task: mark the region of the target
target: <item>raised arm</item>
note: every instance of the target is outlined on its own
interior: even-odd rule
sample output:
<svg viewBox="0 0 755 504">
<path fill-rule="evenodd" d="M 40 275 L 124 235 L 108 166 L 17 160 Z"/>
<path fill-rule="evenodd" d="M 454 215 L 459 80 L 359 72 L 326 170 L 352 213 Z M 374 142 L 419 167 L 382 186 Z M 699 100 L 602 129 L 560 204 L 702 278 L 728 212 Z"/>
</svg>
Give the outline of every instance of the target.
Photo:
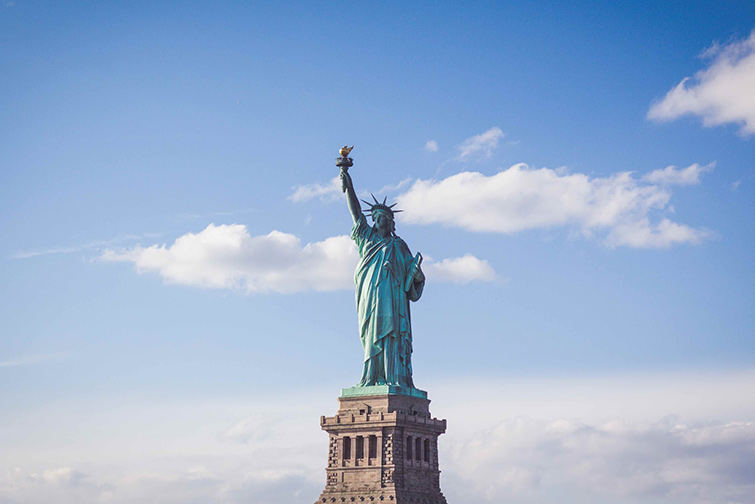
<svg viewBox="0 0 755 504">
<path fill-rule="evenodd" d="M 348 207 L 353 219 L 354 223 L 358 222 L 359 218 L 363 215 L 362 213 L 360 204 L 355 192 L 351 178 L 348 172 L 342 169 L 340 173 L 340 177 L 342 182 L 342 189 L 346 194 Z"/>
</svg>

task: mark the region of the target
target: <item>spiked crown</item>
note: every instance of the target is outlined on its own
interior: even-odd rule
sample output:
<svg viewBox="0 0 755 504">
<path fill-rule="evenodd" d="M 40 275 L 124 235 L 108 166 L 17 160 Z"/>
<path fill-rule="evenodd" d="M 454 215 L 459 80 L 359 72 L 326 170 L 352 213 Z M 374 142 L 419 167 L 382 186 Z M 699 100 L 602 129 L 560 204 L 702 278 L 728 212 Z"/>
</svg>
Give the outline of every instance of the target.
<svg viewBox="0 0 755 504">
<path fill-rule="evenodd" d="M 367 211 L 374 221 L 376 212 L 385 212 L 389 215 L 392 220 L 394 219 L 394 214 L 402 211 L 400 210 L 393 210 L 393 208 L 397 203 L 390 205 L 386 205 L 387 197 L 385 198 L 381 204 L 371 193 L 371 195 L 374 201 L 374 204 L 364 200 L 361 200 L 371 208 Z"/>
</svg>

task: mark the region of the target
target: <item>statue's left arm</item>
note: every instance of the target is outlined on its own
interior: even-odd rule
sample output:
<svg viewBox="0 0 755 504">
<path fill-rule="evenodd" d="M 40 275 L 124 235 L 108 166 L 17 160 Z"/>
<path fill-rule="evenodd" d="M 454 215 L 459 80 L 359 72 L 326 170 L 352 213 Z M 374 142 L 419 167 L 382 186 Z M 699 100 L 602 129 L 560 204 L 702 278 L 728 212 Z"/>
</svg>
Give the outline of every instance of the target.
<svg viewBox="0 0 755 504">
<path fill-rule="evenodd" d="M 421 296 L 423 291 L 425 280 L 424 274 L 421 268 L 422 256 L 418 253 L 414 259 L 404 243 L 405 253 L 408 260 L 408 267 L 406 279 L 406 287 L 407 297 L 412 301 L 417 301 Z"/>
<path fill-rule="evenodd" d="M 425 278 L 423 273 L 419 267 L 418 267 L 415 274 L 414 279 L 407 294 L 408 298 L 412 301 L 416 301 L 420 299 L 423 291 L 425 282 Z"/>
</svg>

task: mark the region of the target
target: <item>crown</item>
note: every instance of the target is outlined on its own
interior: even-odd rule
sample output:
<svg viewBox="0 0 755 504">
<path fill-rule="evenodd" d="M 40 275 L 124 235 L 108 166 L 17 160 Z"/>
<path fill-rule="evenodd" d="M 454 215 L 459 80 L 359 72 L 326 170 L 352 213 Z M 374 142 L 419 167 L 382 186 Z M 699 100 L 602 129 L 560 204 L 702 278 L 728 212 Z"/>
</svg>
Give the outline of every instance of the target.
<svg viewBox="0 0 755 504">
<path fill-rule="evenodd" d="M 403 211 L 401 210 L 393 210 L 393 208 L 397 203 L 390 205 L 386 205 L 387 197 L 381 203 L 377 200 L 373 194 L 371 195 L 375 203 L 373 204 L 367 201 L 361 200 L 371 208 L 367 212 L 372 216 L 374 221 L 375 213 L 382 211 L 388 213 L 392 220 L 394 218 L 394 214 Z"/>
</svg>

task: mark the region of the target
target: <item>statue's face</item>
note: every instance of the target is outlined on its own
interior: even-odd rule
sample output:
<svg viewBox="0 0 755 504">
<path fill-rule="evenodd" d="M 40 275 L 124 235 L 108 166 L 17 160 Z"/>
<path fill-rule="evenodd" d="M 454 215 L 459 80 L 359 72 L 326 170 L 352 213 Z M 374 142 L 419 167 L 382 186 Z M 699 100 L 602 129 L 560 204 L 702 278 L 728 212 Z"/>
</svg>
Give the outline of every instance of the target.
<svg viewBox="0 0 755 504">
<path fill-rule="evenodd" d="M 383 212 L 377 212 L 374 220 L 375 222 L 375 227 L 378 233 L 382 236 L 388 236 L 394 229 L 393 225 L 393 221 L 387 213 Z"/>
</svg>

